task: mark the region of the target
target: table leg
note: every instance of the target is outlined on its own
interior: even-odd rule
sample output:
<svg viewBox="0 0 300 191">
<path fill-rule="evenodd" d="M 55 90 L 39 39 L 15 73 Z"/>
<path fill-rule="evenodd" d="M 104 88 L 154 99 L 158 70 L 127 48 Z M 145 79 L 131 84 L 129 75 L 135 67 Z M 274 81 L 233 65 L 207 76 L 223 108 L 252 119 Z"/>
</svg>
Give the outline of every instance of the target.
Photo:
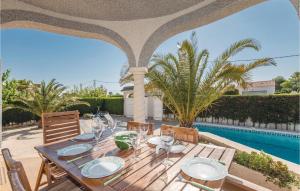
<svg viewBox="0 0 300 191">
<path fill-rule="evenodd" d="M 42 177 L 44 172 L 45 172 L 45 159 L 42 159 L 42 161 L 39 171 L 36 183 L 34 190 L 34 191 L 38 191 L 39 187 L 41 184 Z"/>
</svg>

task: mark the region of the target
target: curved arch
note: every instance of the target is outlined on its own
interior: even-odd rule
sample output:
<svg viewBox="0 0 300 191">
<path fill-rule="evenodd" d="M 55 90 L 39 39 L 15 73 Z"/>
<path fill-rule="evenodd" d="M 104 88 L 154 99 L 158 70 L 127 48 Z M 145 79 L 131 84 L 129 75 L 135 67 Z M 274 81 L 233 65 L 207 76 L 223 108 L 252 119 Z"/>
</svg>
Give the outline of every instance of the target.
<svg viewBox="0 0 300 191">
<path fill-rule="evenodd" d="M 199 27 L 203 25 L 208 24 L 217 20 L 254 5 L 255 5 L 265 0 L 245 0 L 241 1 L 229 0 L 225 0 L 223 1 L 216 1 L 206 6 L 200 8 L 194 11 L 170 21 L 157 29 L 147 40 L 143 47 L 140 55 L 138 61 L 138 66 L 142 67 L 142 66 L 146 67 L 147 66 L 152 55 L 155 50 L 162 42 L 171 37 L 179 33 Z"/>
<path fill-rule="evenodd" d="M 1 27 L 4 28 L 18 28 L 16 27 L 39 29 L 45 31 L 76 36 L 83 37 L 98 39 L 103 40 L 112 44 L 120 48 L 126 53 L 130 66 L 135 67 L 136 65 L 136 60 L 132 49 L 126 40 L 123 39 L 120 35 L 115 32 L 111 30 L 101 26 L 84 23 L 77 22 L 63 19 L 50 16 L 38 13 L 20 10 L 2 10 L 0 15 L 1 19 Z"/>
</svg>

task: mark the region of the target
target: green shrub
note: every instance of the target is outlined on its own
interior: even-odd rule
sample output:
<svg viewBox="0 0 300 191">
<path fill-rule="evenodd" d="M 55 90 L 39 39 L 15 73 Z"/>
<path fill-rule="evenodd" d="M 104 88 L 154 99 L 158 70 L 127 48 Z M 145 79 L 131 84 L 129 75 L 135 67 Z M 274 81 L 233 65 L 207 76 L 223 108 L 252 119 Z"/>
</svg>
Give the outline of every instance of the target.
<svg viewBox="0 0 300 191">
<path fill-rule="evenodd" d="M 237 151 L 234 160 L 239 164 L 249 168 L 260 172 L 265 176 L 266 176 L 266 181 L 268 181 L 272 182 L 280 187 L 285 187 L 289 188 L 294 185 L 299 187 L 299 177 L 289 171 L 287 166 L 281 162 L 279 161 L 275 161 L 269 156 L 262 152 L 261 153 L 251 152 L 251 154 L 245 152 Z"/>
<path fill-rule="evenodd" d="M 71 106 L 65 109 L 67 111 L 77 110 L 79 111 L 81 116 L 85 114 L 89 114 L 93 113 L 95 114 L 98 110 L 102 111 L 106 111 L 112 114 L 116 114 L 121 115 L 123 114 L 123 104 L 124 102 L 123 97 L 94 97 L 96 98 L 90 97 L 92 98 L 80 98 L 79 100 L 87 102 L 91 105 L 90 106 L 84 105 L 77 105 Z M 12 109 L 3 112 L 3 116 L 2 125 L 6 125 L 10 123 L 21 123 L 37 119 L 37 117 L 32 114 L 31 113 L 16 109 Z"/>
<path fill-rule="evenodd" d="M 275 125 L 282 123 L 288 124 L 289 122 L 294 124 L 299 123 L 299 105 L 300 95 L 298 94 L 296 95 L 279 95 L 257 96 L 224 96 L 215 102 L 205 111 L 199 114 L 199 117 L 205 117 L 224 118 L 236 120 L 239 120 L 240 123 L 244 123 L 247 119 L 247 118 L 251 118 L 252 122 L 261 124 L 262 123 L 267 124 L 271 123 L 275 123 Z"/>
<path fill-rule="evenodd" d="M 80 115 L 84 115 L 86 113 L 93 113 L 95 114 L 98 110 L 99 109 L 101 111 L 106 111 L 112 114 L 116 114 L 121 115 L 123 114 L 123 105 L 124 101 L 123 97 L 92 97 L 88 98 L 81 98 L 78 100 L 87 102 L 91 105 L 90 106 L 82 105 L 78 105 L 67 108 L 67 110 L 78 110 L 80 113 Z"/>
<path fill-rule="evenodd" d="M 7 125 L 11 123 L 15 123 L 17 124 L 30 121 L 31 120 L 38 120 L 38 117 L 31 113 L 26 111 L 24 111 L 20 109 L 9 109 L 11 110 L 7 110 L 2 113 L 2 123 L 3 125 Z"/>
<path fill-rule="evenodd" d="M 103 103 L 102 107 L 103 106 L 101 110 L 104 111 L 106 111 L 113 114 L 123 115 L 124 101 L 123 97 L 108 97 L 103 99 Z"/>
</svg>

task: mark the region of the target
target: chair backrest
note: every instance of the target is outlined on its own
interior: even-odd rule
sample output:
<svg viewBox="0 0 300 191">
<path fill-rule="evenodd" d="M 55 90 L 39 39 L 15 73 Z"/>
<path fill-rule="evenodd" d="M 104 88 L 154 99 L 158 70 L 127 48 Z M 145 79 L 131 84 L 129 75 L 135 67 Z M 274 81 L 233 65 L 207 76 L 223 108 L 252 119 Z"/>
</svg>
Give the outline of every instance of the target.
<svg viewBox="0 0 300 191">
<path fill-rule="evenodd" d="M 43 132 L 44 144 L 69 139 L 74 137 L 80 134 L 80 130 L 79 113 L 78 111 L 66 111 L 68 112 L 63 112 L 43 113 L 42 116 L 42 124 Z"/>
<path fill-rule="evenodd" d="M 191 128 L 181 127 L 166 125 L 162 125 L 161 128 L 161 132 L 170 130 L 174 131 L 175 135 L 175 138 L 178 140 L 192 143 L 197 144 L 199 140 L 199 137 L 197 129 Z"/>
<path fill-rule="evenodd" d="M 127 130 L 135 130 L 142 127 L 143 126 L 147 126 L 148 128 L 148 133 L 146 134 L 151 135 L 153 134 L 154 127 L 154 124 L 152 123 L 144 123 L 132 121 L 128 121 L 127 124 Z"/>
<path fill-rule="evenodd" d="M 13 159 L 10 152 L 8 148 L 5 148 L 1 150 L 4 160 L 7 170 L 10 170 L 14 168 L 14 165 L 16 161 L 14 160 Z"/>
<path fill-rule="evenodd" d="M 1 150 L 6 166 L 8 174 L 8 175 L 13 191 L 31 191 L 31 188 L 22 163 L 13 159 L 9 150 L 10 149 L 5 148 Z"/>
</svg>

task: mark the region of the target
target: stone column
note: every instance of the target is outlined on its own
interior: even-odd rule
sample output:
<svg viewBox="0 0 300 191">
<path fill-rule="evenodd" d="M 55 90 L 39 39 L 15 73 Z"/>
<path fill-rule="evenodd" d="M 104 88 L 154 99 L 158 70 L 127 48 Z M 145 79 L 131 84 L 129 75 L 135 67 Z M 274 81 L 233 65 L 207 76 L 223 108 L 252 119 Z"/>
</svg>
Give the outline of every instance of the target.
<svg viewBox="0 0 300 191">
<path fill-rule="evenodd" d="M 134 80 L 134 94 L 133 113 L 133 117 L 134 121 L 141 122 L 145 122 L 145 97 L 144 82 L 144 78 L 146 71 L 147 73 L 147 68 L 145 67 L 133 67 L 129 69 L 131 70 L 129 71 L 133 74 Z"/>
</svg>

